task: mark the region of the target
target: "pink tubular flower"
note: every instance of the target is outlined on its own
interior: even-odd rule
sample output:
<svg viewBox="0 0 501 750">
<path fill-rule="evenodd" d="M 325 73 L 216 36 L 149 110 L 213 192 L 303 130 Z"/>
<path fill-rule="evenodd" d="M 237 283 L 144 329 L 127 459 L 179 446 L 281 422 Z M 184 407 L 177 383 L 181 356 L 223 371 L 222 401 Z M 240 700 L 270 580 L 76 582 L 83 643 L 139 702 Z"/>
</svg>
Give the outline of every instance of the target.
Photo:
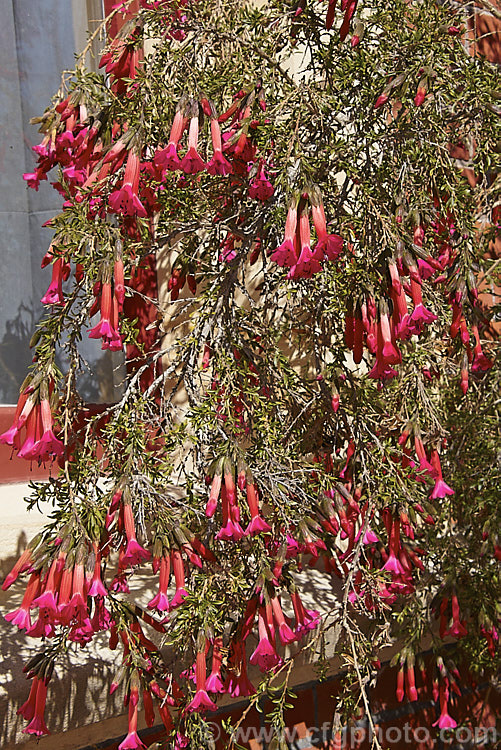
<svg viewBox="0 0 501 750">
<path fill-rule="evenodd" d="M 269 525 L 260 515 L 257 494 L 257 490 L 255 484 L 251 481 L 247 481 L 246 486 L 246 495 L 247 501 L 251 515 L 251 520 L 245 531 L 245 535 L 254 535 L 260 533 L 267 533 L 271 531 L 271 527 Z"/>
<path fill-rule="evenodd" d="M 33 600 L 36 596 L 40 585 L 40 572 L 32 573 L 29 581 L 19 609 L 16 610 L 5 615 L 5 619 L 18 626 L 18 628 L 27 630 L 31 628 L 30 610 Z"/>
<path fill-rule="evenodd" d="M 197 652 L 196 661 L 196 692 L 194 697 L 186 707 L 188 712 L 198 712 L 210 710 L 211 711 L 216 711 L 218 706 L 209 698 L 206 688 L 206 660 L 205 649 L 202 650 Z"/>
<path fill-rule="evenodd" d="M 132 677 L 129 698 L 128 733 L 125 738 L 120 744 L 118 750 L 135 750 L 138 748 L 142 749 L 146 747 L 137 733 L 138 713 L 138 699 L 139 701 L 138 687 L 136 682 Z"/>
<path fill-rule="evenodd" d="M 222 143 L 220 127 L 217 118 L 211 118 L 211 133 L 213 149 L 213 155 L 211 159 L 207 164 L 207 170 L 210 174 L 224 176 L 231 174 L 233 170 L 232 166 L 224 156 L 222 152 Z"/>
<path fill-rule="evenodd" d="M 292 591 L 290 594 L 296 618 L 296 636 L 301 637 L 311 630 L 315 629 L 319 624 L 321 619 L 319 612 L 312 610 L 307 610 L 304 606 L 297 591 Z"/>
<path fill-rule="evenodd" d="M 163 555 L 160 562 L 159 591 L 148 604 L 148 607 L 152 609 L 156 609 L 161 612 L 169 610 L 169 603 L 167 593 L 170 577 L 170 559 L 169 555 Z"/>
<path fill-rule="evenodd" d="M 35 713 L 36 699 L 38 688 L 39 677 L 36 674 L 33 679 L 28 698 L 24 704 L 16 711 L 17 715 L 21 715 L 25 720 L 29 722 L 34 717 Z"/>
<path fill-rule="evenodd" d="M 206 690 L 209 692 L 220 693 L 224 692 L 224 685 L 221 679 L 222 653 L 223 639 L 219 636 L 215 638 L 214 637 L 211 673 L 206 682 Z"/>
<path fill-rule="evenodd" d="M 84 624 L 88 618 L 87 599 L 85 577 L 85 569 L 83 563 L 75 563 L 73 570 L 72 583 L 72 593 L 70 601 L 63 608 L 60 613 L 63 622 L 68 623 L 74 622 L 80 625 Z"/>
<path fill-rule="evenodd" d="M 477 325 L 473 325 L 472 328 L 475 337 L 476 343 L 474 347 L 474 356 L 471 370 L 476 373 L 488 371 L 493 366 L 493 362 L 483 353 L 480 340 L 480 337 Z"/>
<path fill-rule="evenodd" d="M 43 591 L 32 603 L 33 607 L 45 608 L 51 612 L 51 616 L 55 617 L 58 610 L 57 606 L 58 586 L 66 554 L 62 552 L 52 563 L 46 580 L 43 585 Z"/>
<path fill-rule="evenodd" d="M 41 299 L 42 304 L 47 305 L 64 305 L 64 298 L 62 290 L 62 282 L 68 276 L 69 266 L 62 258 L 58 258 L 53 262 L 52 271 L 52 278 L 51 283 L 46 293 Z"/>
<path fill-rule="evenodd" d="M 449 689 L 447 685 L 442 683 L 440 686 L 440 691 L 439 696 L 441 713 L 438 719 L 434 722 L 432 726 L 437 726 L 441 729 L 455 728 L 457 726 L 457 722 L 448 714 L 448 709 Z"/>
<path fill-rule="evenodd" d="M 17 579 L 19 575 L 27 570 L 31 567 L 32 557 L 32 550 L 29 545 L 21 555 L 5 579 L 2 585 L 2 590 L 7 590 Z"/>
<path fill-rule="evenodd" d="M 273 613 L 274 622 L 278 625 L 280 641 L 285 645 L 297 641 L 299 637 L 298 633 L 294 633 L 286 621 L 278 598 L 275 594 L 270 600 Z"/>
<path fill-rule="evenodd" d="M 432 450 L 430 460 L 436 476 L 436 482 L 430 496 L 431 499 L 443 498 L 449 495 L 453 495 L 455 491 L 445 483 L 443 479 L 439 455 L 436 450 Z"/>
<path fill-rule="evenodd" d="M 258 645 L 252 654 L 249 659 L 250 663 L 259 667 L 260 671 L 265 672 L 280 663 L 280 658 L 277 653 L 269 638 L 269 632 L 263 614 L 263 607 L 260 607 L 258 617 L 258 623 L 259 641 Z"/>
<path fill-rule="evenodd" d="M 301 247 L 299 258 L 292 266 L 286 278 L 310 278 L 316 273 L 322 270 L 319 262 L 313 256 L 310 245 L 311 239 L 308 211 L 306 205 L 301 212 L 299 224 L 299 231 Z"/>
<path fill-rule="evenodd" d="M 40 412 L 43 432 L 39 440 L 34 443 L 31 452 L 31 457 L 39 459 L 41 461 L 46 461 L 53 457 L 63 455 L 64 451 L 64 445 L 54 434 L 52 429 L 53 425 L 53 420 L 49 400 L 42 398 L 40 404 Z"/>
<path fill-rule="evenodd" d="M 198 107 L 198 103 L 194 103 L 193 108 L 196 113 L 192 114 L 190 121 L 188 141 L 188 150 L 186 154 L 182 159 L 180 163 L 181 169 L 187 174 L 195 174 L 205 169 L 205 164 L 199 155 L 197 150 L 198 142 L 199 124 Z"/>
<path fill-rule="evenodd" d="M 298 201 L 296 197 L 289 206 L 286 220 L 284 241 L 271 255 L 271 260 L 281 266 L 291 267 L 297 262 L 296 239 L 297 212 Z"/>
<path fill-rule="evenodd" d="M 313 190 L 310 195 L 312 207 L 312 216 L 314 225 L 318 240 L 313 252 L 313 257 L 317 260 L 323 260 L 324 258 L 330 261 L 336 261 L 343 249 L 343 239 L 338 235 L 328 233 L 327 230 L 325 212 L 321 194 L 319 190 Z"/>
<path fill-rule="evenodd" d="M 185 585 L 185 581 L 184 566 L 182 556 L 179 550 L 172 550 L 171 553 L 172 566 L 174 573 L 176 592 L 170 604 L 171 609 L 180 605 L 188 595 L 188 593 L 184 587 Z"/>
<path fill-rule="evenodd" d="M 255 687 L 250 681 L 247 674 L 247 661 L 244 642 L 240 640 L 234 640 L 233 645 L 232 652 L 227 670 L 227 675 L 224 686 L 224 692 L 229 694 L 233 697 L 248 697 L 254 695 L 256 691 Z"/>
<path fill-rule="evenodd" d="M 0 435 L 0 444 L 5 444 L 15 446 L 18 450 L 20 446 L 19 433 L 26 421 L 29 414 L 32 410 L 35 404 L 34 400 L 28 397 L 29 396 L 24 392 L 20 394 L 16 408 L 12 425 L 7 431 Z"/>
<path fill-rule="evenodd" d="M 382 569 L 390 572 L 398 576 L 402 576 L 405 572 L 399 560 L 400 542 L 400 520 L 397 518 L 393 518 L 391 527 L 389 547 L 389 554 L 388 559 L 382 568 Z"/>
<path fill-rule="evenodd" d="M 96 339 L 101 338 L 106 342 L 111 342 L 119 338 L 119 334 L 115 329 L 112 324 L 113 306 L 111 285 L 110 280 L 102 283 L 101 298 L 101 303 L 100 307 L 101 319 L 88 333 L 89 337 Z"/>
<path fill-rule="evenodd" d="M 249 196 L 254 199 L 264 202 L 271 198 L 274 192 L 274 188 L 266 176 L 263 161 L 261 161 L 259 170 L 249 188 Z"/>
<path fill-rule="evenodd" d="M 108 202 L 112 212 L 128 216 L 136 216 L 144 218 L 148 216 L 147 211 L 139 199 L 138 194 L 139 182 L 140 160 L 134 148 L 130 148 L 128 154 L 122 186 L 110 194 Z"/>
<path fill-rule="evenodd" d="M 410 317 L 415 329 L 413 332 L 419 334 L 423 329 L 424 325 L 431 323 L 437 320 L 438 317 L 424 307 L 422 299 L 421 284 L 419 283 L 413 278 L 411 272 L 411 294 L 415 307 Z"/>
<path fill-rule="evenodd" d="M 166 148 L 156 153 L 153 160 L 156 167 L 163 170 L 177 170 L 181 168 L 177 151 L 179 142 L 183 133 L 185 126 L 185 118 L 182 105 L 176 112 L 171 129 L 168 144 Z"/>
<path fill-rule="evenodd" d="M 101 574 L 101 555 L 100 555 L 98 543 L 94 541 L 93 548 L 95 556 L 95 560 L 93 576 L 89 590 L 88 595 L 93 598 L 98 596 L 105 597 L 108 592 L 102 581 Z"/>
<path fill-rule="evenodd" d="M 23 731 L 23 733 L 36 735 L 38 737 L 50 734 L 44 720 L 44 715 L 47 693 L 47 686 L 43 679 L 38 679 L 35 704 L 34 714 L 28 726 Z"/>
<path fill-rule="evenodd" d="M 150 559 L 151 553 L 143 548 L 138 542 L 136 537 L 133 512 L 131 504 L 127 502 L 123 504 L 123 513 L 124 523 L 127 540 L 127 546 L 122 561 L 123 568 L 130 566 L 138 565 Z"/>
</svg>

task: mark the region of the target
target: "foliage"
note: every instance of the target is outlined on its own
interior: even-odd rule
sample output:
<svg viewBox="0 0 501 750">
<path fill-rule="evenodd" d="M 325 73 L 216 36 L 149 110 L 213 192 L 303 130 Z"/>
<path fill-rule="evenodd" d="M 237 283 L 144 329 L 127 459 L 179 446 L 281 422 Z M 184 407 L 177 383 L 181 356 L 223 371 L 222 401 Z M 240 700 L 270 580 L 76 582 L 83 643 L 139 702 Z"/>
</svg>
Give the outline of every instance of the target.
<svg viewBox="0 0 501 750">
<path fill-rule="evenodd" d="M 35 486 L 31 503 L 53 503 L 52 521 L 22 557 L 3 587 L 22 574 L 29 580 L 23 605 L 7 618 L 44 642 L 27 669 L 34 682 L 23 711 L 30 733 L 41 735 L 47 685 L 60 653 L 107 630 L 120 667 L 112 689 L 123 683 L 129 706 L 129 733 L 120 748 L 142 746 L 136 731 L 140 692 L 148 722 L 154 722 L 153 698 L 167 730 L 167 747 L 209 745 L 207 723 L 219 695 L 273 699 L 271 722 L 281 746 L 292 666 L 299 655 L 318 662 L 323 674 L 326 659 L 336 657 L 346 677 L 333 707 L 340 727 L 367 706 L 366 685 L 375 679 L 379 657 L 390 643 L 398 644 L 397 700 L 417 700 L 413 665 L 426 643 L 432 645 L 436 667 L 425 676 L 440 703 L 439 727 L 455 726 L 453 698 L 472 673 L 493 674 L 499 666 L 499 402 L 493 305 L 477 292 L 495 283 L 498 266 L 490 257 L 496 234 L 500 130 L 495 66 L 468 51 L 467 12 L 455 3 L 376 1 L 357 10 L 353 0 L 337 11 L 334 4 L 202 0 L 184 3 L 143 1 L 137 15 L 118 5 L 127 22 L 102 56 L 103 75 L 88 71 L 81 59 L 39 121 L 42 137 L 36 170 L 25 177 L 31 188 L 58 169 L 55 186 L 64 200 L 62 211 L 49 222 L 55 236 L 42 264 L 52 266 L 52 282 L 43 300 L 47 311 L 33 338 L 34 364 L 23 386 L 13 427 L 0 438 L 27 460 L 58 461 L 49 483 Z M 78 395 L 77 377 L 86 369 L 77 344 L 86 335 L 101 340 L 103 349 L 127 352 L 127 374 L 119 401 L 91 413 Z M 323 568 L 341 595 L 330 612 L 305 609 L 297 585 L 304 566 Z M 160 589 L 150 602 L 131 602 L 129 580 L 150 561 Z M 169 278 L 145 299 L 138 284 L 152 263 Z M 164 662 L 164 646 L 176 650 L 175 665 Z M 246 675 L 249 664 L 262 670 L 262 681 Z M 66 355 L 64 373 L 57 365 L 60 350 Z M 228 746 L 239 740 L 234 726 Z"/>
</svg>

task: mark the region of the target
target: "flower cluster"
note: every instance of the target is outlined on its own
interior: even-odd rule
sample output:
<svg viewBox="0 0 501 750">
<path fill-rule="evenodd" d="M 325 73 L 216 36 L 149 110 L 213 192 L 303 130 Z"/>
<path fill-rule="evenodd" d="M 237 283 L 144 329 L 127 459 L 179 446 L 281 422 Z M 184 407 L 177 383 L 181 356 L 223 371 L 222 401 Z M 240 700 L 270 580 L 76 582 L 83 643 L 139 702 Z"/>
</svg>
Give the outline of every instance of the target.
<svg viewBox="0 0 501 750">
<path fill-rule="evenodd" d="M 287 275 L 289 279 L 309 278 L 322 270 L 322 262 L 327 261 L 336 261 L 342 251 L 343 241 L 339 235 L 328 233 L 324 208 L 321 193 L 318 187 L 314 186 L 300 195 L 294 195 L 289 206 L 286 219 L 284 241 L 271 255 L 271 259 L 279 265 L 290 269 Z M 317 238 L 316 246 L 311 248 L 310 209 Z"/>
</svg>

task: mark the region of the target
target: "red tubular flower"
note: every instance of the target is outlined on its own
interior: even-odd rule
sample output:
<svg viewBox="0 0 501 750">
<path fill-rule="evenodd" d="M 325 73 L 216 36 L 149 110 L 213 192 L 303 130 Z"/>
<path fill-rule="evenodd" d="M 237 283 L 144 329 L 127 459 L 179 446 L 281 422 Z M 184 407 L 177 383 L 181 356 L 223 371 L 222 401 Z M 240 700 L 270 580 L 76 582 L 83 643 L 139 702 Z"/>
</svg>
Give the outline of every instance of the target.
<svg viewBox="0 0 501 750">
<path fill-rule="evenodd" d="M 94 571 L 88 594 L 91 597 L 101 596 L 102 597 L 106 596 L 108 592 L 102 581 L 101 574 L 101 557 L 98 543 L 94 541 L 93 546 L 95 557 Z"/>
<path fill-rule="evenodd" d="M 178 550 L 172 550 L 171 557 L 175 580 L 176 591 L 169 607 L 174 608 L 180 605 L 184 599 L 188 596 L 188 594 L 184 587 L 185 585 L 185 581 L 184 566 L 181 554 Z"/>
<path fill-rule="evenodd" d="M 109 280 L 102 283 L 100 313 L 101 311 L 101 320 L 88 333 L 89 337 L 95 339 L 102 338 L 104 342 L 110 343 L 120 338 L 119 334 L 113 326 L 112 321 L 113 310 L 111 284 Z"/>
<path fill-rule="evenodd" d="M 383 92 L 377 99 L 374 105 L 374 109 L 377 109 L 381 107 L 388 101 L 389 97 L 387 93 Z"/>
<path fill-rule="evenodd" d="M 23 733 L 36 735 L 38 737 L 50 734 L 50 733 L 45 723 L 44 715 L 47 693 L 47 685 L 43 679 L 38 679 L 37 684 L 35 707 L 33 716 L 28 726 L 23 731 Z"/>
<path fill-rule="evenodd" d="M 206 682 L 206 688 L 207 692 L 220 693 L 224 692 L 224 685 L 221 679 L 222 653 L 223 640 L 220 636 L 214 637 L 213 648 L 211 673 Z"/>
<path fill-rule="evenodd" d="M 184 113 L 183 105 L 180 104 L 176 112 L 171 129 L 168 144 L 166 148 L 156 153 L 153 160 L 155 166 L 160 169 L 165 170 L 176 170 L 181 168 L 180 162 L 177 151 L 179 142 L 184 131 L 186 123 L 186 119 Z"/>
<path fill-rule="evenodd" d="M 260 516 L 256 484 L 248 480 L 246 484 L 246 496 L 251 516 L 251 520 L 245 531 L 245 534 L 254 535 L 260 533 L 267 533 L 271 531 L 269 524 Z"/>
<path fill-rule="evenodd" d="M 291 267 L 297 262 L 298 256 L 296 246 L 297 207 L 298 201 L 296 196 L 291 202 L 289 206 L 286 220 L 284 242 L 271 254 L 271 260 L 281 266 Z"/>
<path fill-rule="evenodd" d="M 249 188 L 249 196 L 254 199 L 264 202 L 271 198 L 274 192 L 274 187 L 267 178 L 265 173 L 263 160 L 261 160 L 260 166 L 257 174 Z"/>
<path fill-rule="evenodd" d="M 7 590 L 17 579 L 19 575 L 27 570 L 31 567 L 32 555 L 32 549 L 29 545 L 21 555 L 5 579 L 2 585 L 2 590 Z"/>
<path fill-rule="evenodd" d="M 472 366 L 472 372 L 484 372 L 492 368 L 493 362 L 484 354 L 482 350 L 478 328 L 475 324 L 471 326 L 475 337 L 476 343 L 474 347 L 474 356 Z"/>
<path fill-rule="evenodd" d="M 300 255 L 298 259 L 287 274 L 287 278 L 309 278 L 321 270 L 320 263 L 313 256 L 310 245 L 311 237 L 308 213 L 308 209 L 306 205 L 301 211 L 299 223 Z"/>
<path fill-rule="evenodd" d="M 274 620 L 278 627 L 280 640 L 284 645 L 289 644 L 297 640 L 299 636 L 297 633 L 294 633 L 286 621 L 278 598 L 275 594 L 270 600 Z"/>
<path fill-rule="evenodd" d="M 30 609 L 33 601 L 36 596 L 39 589 L 41 576 L 40 572 L 36 572 L 31 575 L 22 601 L 20 607 L 16 610 L 5 615 L 5 619 L 16 625 L 21 629 L 27 629 L 31 628 Z"/>
<path fill-rule="evenodd" d="M 112 212 L 128 216 L 135 216 L 145 218 L 149 215 L 139 199 L 138 195 L 140 163 L 139 157 L 134 148 L 130 148 L 128 154 L 122 186 L 110 194 L 108 202 Z"/>
<path fill-rule="evenodd" d="M 142 562 L 150 559 L 151 553 L 143 548 L 138 542 L 136 536 L 133 511 L 130 503 L 126 502 L 123 505 L 123 513 L 124 523 L 127 540 L 127 546 L 121 563 L 124 567 L 141 564 Z"/>
<path fill-rule="evenodd" d="M 412 702 L 418 700 L 418 696 L 415 684 L 414 661 L 414 657 L 407 657 L 406 670 L 406 692 L 408 700 Z"/>
<path fill-rule="evenodd" d="M 156 608 L 158 611 L 163 612 L 169 610 L 169 603 L 167 594 L 170 577 L 170 558 L 168 554 L 162 556 L 160 562 L 159 591 L 148 604 L 148 607 L 152 609 Z"/>
<path fill-rule="evenodd" d="M 314 225 L 318 240 L 313 253 L 313 257 L 317 260 L 321 260 L 325 259 L 331 261 L 336 261 L 343 249 L 343 239 L 338 235 L 328 233 L 327 229 L 325 213 L 321 192 L 317 189 L 313 189 L 310 193 L 310 197 L 312 208 L 312 216 Z"/>
<path fill-rule="evenodd" d="M 265 672 L 280 663 L 280 657 L 279 657 L 274 646 L 270 640 L 270 633 L 263 615 L 264 608 L 262 606 L 259 608 L 258 621 L 259 643 L 249 659 L 250 663 L 259 667 L 260 671 Z"/>
<path fill-rule="evenodd" d="M 145 721 L 148 727 L 152 727 L 155 722 L 155 716 L 152 696 L 148 689 L 143 689 L 142 693 L 143 697 L 143 703 L 145 715 Z"/>
<path fill-rule="evenodd" d="M 344 41 L 349 32 L 350 24 L 352 18 L 355 12 L 357 6 L 358 0 L 341 0 L 341 10 L 345 13 L 339 32 L 340 40 Z"/>
<path fill-rule="evenodd" d="M 199 127 L 198 102 L 194 102 L 192 108 L 193 113 L 190 120 L 188 143 L 188 150 L 186 154 L 182 159 L 180 163 L 181 169 L 187 174 L 195 174 L 205 169 L 205 164 L 197 152 Z"/>
<path fill-rule="evenodd" d="M 332 27 L 335 15 L 335 11 L 337 0 L 329 0 L 328 8 L 326 18 L 326 30 L 330 30 Z"/>
<path fill-rule="evenodd" d="M 119 750 L 135 750 L 138 748 L 147 748 L 137 734 L 138 713 L 139 691 L 138 685 L 139 681 L 136 671 L 131 678 L 131 685 L 129 695 L 128 734 L 119 746 Z"/>
<path fill-rule="evenodd" d="M 222 143 L 220 126 L 217 118 L 213 117 L 211 120 L 211 134 L 213 149 L 213 155 L 211 159 L 207 164 L 207 170 L 210 174 L 224 176 L 231 174 L 233 170 L 232 166 L 224 156 L 222 152 Z"/>
<path fill-rule="evenodd" d="M 28 698 L 24 704 L 16 711 L 17 715 L 21 715 L 26 721 L 31 721 L 35 714 L 36 699 L 38 688 L 38 684 L 40 679 L 37 674 L 33 678 Z"/>
<path fill-rule="evenodd" d="M 440 708 L 441 712 L 439 718 L 434 722 L 432 726 L 438 726 L 440 729 L 453 728 L 457 727 L 457 723 L 448 713 L 449 687 L 443 681 L 440 685 L 439 695 L 440 701 Z"/>
<path fill-rule="evenodd" d="M 436 476 L 436 482 L 430 496 L 431 499 L 443 498 L 449 495 L 453 495 L 455 491 L 445 483 L 443 479 L 439 455 L 435 448 L 431 453 L 430 460 Z"/>
<path fill-rule="evenodd" d="M 206 688 L 206 661 L 205 648 L 202 650 L 197 652 L 196 663 L 196 692 L 194 697 L 186 707 L 189 712 L 199 711 L 216 711 L 218 706 L 209 698 Z"/>
<path fill-rule="evenodd" d="M 397 678 L 396 697 L 398 702 L 402 702 L 405 694 L 404 689 L 404 669 L 403 662 L 401 661 L 399 670 L 397 674 Z"/>
<path fill-rule="evenodd" d="M 247 674 L 247 658 L 243 641 L 238 640 L 234 640 L 232 646 L 231 654 L 227 668 L 227 675 L 224 686 L 224 692 L 229 694 L 233 697 L 248 697 L 254 695 L 256 691 L 255 687 L 250 681 Z"/>
<path fill-rule="evenodd" d="M 405 572 L 399 560 L 400 542 L 400 520 L 397 518 L 393 518 L 392 522 L 389 545 L 389 554 L 388 559 L 381 569 L 391 572 L 397 576 L 401 576 Z"/>
<path fill-rule="evenodd" d="M 62 290 L 62 286 L 63 280 L 67 279 L 69 274 L 70 269 L 69 265 L 62 258 L 58 258 L 53 262 L 52 269 L 52 278 L 51 283 L 46 293 L 41 299 L 42 304 L 47 305 L 64 305 L 64 298 Z"/>
<path fill-rule="evenodd" d="M 465 626 L 465 621 L 460 619 L 460 609 L 457 594 L 454 590 L 451 597 L 452 615 L 452 621 L 450 627 L 444 632 L 444 636 L 452 636 L 456 638 L 466 637 L 468 631 Z"/>
</svg>

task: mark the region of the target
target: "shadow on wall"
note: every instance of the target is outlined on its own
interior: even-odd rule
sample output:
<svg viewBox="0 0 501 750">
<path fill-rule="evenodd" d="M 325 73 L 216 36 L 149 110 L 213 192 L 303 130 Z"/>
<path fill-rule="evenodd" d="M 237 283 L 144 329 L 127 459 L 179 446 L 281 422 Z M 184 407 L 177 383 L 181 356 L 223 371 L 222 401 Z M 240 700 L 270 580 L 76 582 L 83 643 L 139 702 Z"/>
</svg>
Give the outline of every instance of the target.
<svg viewBox="0 0 501 750">
<path fill-rule="evenodd" d="M 40 311 L 29 307 L 22 303 L 19 307 L 15 317 L 5 322 L 5 331 L 0 342 L 0 404 L 16 404 L 19 396 L 19 389 L 27 374 L 33 359 L 33 352 L 30 348 L 30 341 L 40 318 Z M 125 376 L 124 359 L 122 353 L 102 352 L 94 341 L 86 342 L 80 346 L 83 366 L 77 384 L 78 393 L 86 403 L 113 403 L 120 397 L 122 390 L 122 382 Z M 63 373 L 66 371 L 64 352 L 59 351 L 56 355 L 56 363 Z"/>
<path fill-rule="evenodd" d="M 5 331 L 0 344 L 0 403 L 16 404 L 19 394 L 19 388 L 25 377 L 32 360 L 32 354 L 29 347 L 30 340 L 35 327 L 35 316 L 34 311 L 21 304 L 18 310 L 16 317 L 5 322 Z"/>
</svg>

